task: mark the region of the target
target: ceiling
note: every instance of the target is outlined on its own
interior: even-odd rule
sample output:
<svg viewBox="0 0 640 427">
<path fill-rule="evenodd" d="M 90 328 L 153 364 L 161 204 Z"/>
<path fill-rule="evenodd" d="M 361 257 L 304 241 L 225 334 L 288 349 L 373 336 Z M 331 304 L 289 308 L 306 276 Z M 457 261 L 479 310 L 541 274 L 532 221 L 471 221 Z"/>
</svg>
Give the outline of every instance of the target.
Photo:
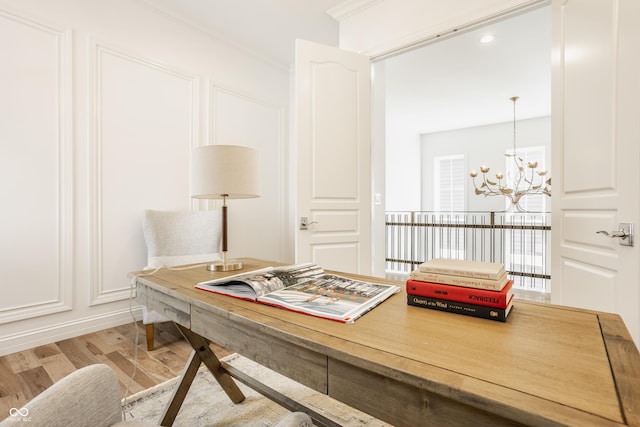
<svg viewBox="0 0 640 427">
<path fill-rule="evenodd" d="M 513 120 L 513 108 L 510 97 L 519 96 L 517 110 L 519 119 L 550 115 L 550 85 L 551 17 L 550 7 L 546 6 L 469 32 L 462 32 L 454 37 L 385 60 L 386 74 L 386 104 L 389 123 L 417 133 L 427 133 Z M 170 13 L 217 36 L 254 53 L 271 62 L 288 69 L 294 61 L 294 40 L 300 38 L 334 46 L 338 45 L 339 25 L 326 11 L 346 1 L 337 0 L 144 0 L 149 5 Z M 484 33 L 492 33 L 496 37 L 494 42 L 483 46 L 477 40 Z"/>
<path fill-rule="evenodd" d="M 334 46 L 338 46 L 339 23 L 325 12 L 346 0 L 143 0 L 149 5 L 171 13 L 214 34 L 243 46 L 256 54 L 287 67 L 294 62 L 294 40 L 299 38 Z"/>
<path fill-rule="evenodd" d="M 510 97 L 519 96 L 516 106 L 517 119 L 524 119 L 550 115 L 551 76 L 551 8 L 547 6 L 497 22 L 386 60 L 386 105 L 388 126 L 402 126 L 407 130 L 420 134 L 504 122 L 513 121 L 513 104 Z M 494 34 L 494 42 L 483 44 L 478 41 L 484 34 Z"/>
</svg>

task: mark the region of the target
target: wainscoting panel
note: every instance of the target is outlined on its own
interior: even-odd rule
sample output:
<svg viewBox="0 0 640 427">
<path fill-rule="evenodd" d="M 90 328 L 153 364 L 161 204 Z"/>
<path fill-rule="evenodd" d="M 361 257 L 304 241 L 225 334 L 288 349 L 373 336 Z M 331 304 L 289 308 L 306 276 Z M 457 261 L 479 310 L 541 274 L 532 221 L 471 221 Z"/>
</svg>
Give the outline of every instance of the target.
<svg viewBox="0 0 640 427">
<path fill-rule="evenodd" d="M 355 210 L 352 211 L 342 210 L 336 211 L 313 211 L 309 220 L 311 222 L 317 222 L 317 224 L 313 224 L 309 226 L 312 233 L 317 236 L 330 234 L 333 235 L 350 235 L 355 236 L 360 231 L 359 218 L 359 212 Z"/>
<path fill-rule="evenodd" d="M 563 236 L 564 244 L 570 244 L 589 248 L 589 250 L 596 251 L 603 255 L 615 256 L 615 251 L 618 241 L 614 239 L 603 238 L 603 235 L 595 232 L 585 234 L 585 230 L 597 230 L 602 229 L 608 232 L 616 229 L 618 224 L 616 211 L 568 211 L 563 214 Z"/>
<path fill-rule="evenodd" d="M 314 244 L 311 246 L 312 256 L 315 263 L 323 267 L 329 265 L 332 270 L 349 272 L 351 268 L 359 259 L 361 255 L 360 246 L 358 242 L 343 242 L 345 243 L 321 244 Z"/>
<path fill-rule="evenodd" d="M 575 260 L 565 259 L 562 266 L 564 283 L 563 290 L 563 297 L 570 301 L 572 306 L 608 312 L 615 312 L 615 299 L 616 271 L 609 270 Z"/>
<path fill-rule="evenodd" d="M 314 174 L 312 185 L 312 198 L 317 199 L 344 199 L 355 201 L 359 196 L 359 159 L 358 146 L 353 142 L 359 139 L 358 116 L 362 114 L 361 109 L 368 108 L 359 104 L 357 88 L 358 79 L 362 78 L 355 69 L 349 69 L 338 63 L 313 63 L 312 70 L 314 82 L 316 105 L 313 115 L 315 134 L 312 142 L 313 162 L 312 167 L 317 170 L 331 171 L 331 174 Z M 335 98 L 340 99 L 341 106 L 335 104 Z"/>
<path fill-rule="evenodd" d="M 0 324 L 44 315 L 72 309 L 73 268 L 72 209 L 73 205 L 71 117 L 71 31 L 57 28 L 0 10 L 0 55 L 2 62 L 0 69 L 0 127 L 2 134 L 0 141 L 0 198 L 2 205 L 0 228 L 0 274 L 2 278 L 0 305 Z"/>
<path fill-rule="evenodd" d="M 192 75 L 170 68 L 164 64 L 92 41 L 90 45 L 90 71 L 93 90 L 90 94 L 93 106 L 91 144 L 91 305 L 100 304 L 128 298 L 130 291 L 126 273 L 143 268 L 146 264 L 146 252 L 141 225 L 145 209 L 164 209 L 188 210 L 190 205 L 189 188 L 189 153 L 196 140 L 198 117 L 198 79 Z"/>
<path fill-rule="evenodd" d="M 571 161 L 565 162 L 563 166 L 564 191 L 568 195 L 578 192 L 591 191 L 616 190 L 616 153 L 621 154 L 615 130 L 616 98 L 612 96 L 618 83 L 616 74 L 617 30 L 617 2 L 613 0 L 565 5 L 562 17 L 564 52 L 563 84 L 567 93 L 578 92 L 588 87 L 590 101 L 586 103 L 584 97 L 564 97 L 565 104 L 562 112 L 566 123 L 597 123 L 599 126 L 565 126 L 563 138 L 566 153 L 571 153 Z M 603 25 L 585 25 L 585 17 L 596 20 Z M 584 46 L 588 46 L 594 51 L 590 52 Z"/>
<path fill-rule="evenodd" d="M 285 144 L 285 109 L 213 83 L 209 89 L 209 143 L 247 146 L 259 150 L 261 171 L 261 198 L 229 201 L 229 252 L 233 257 L 248 256 L 266 259 L 283 259 L 283 253 L 286 243 L 286 216 L 285 183 L 286 171 Z M 273 209 L 273 204 L 280 201 L 278 210 Z"/>
</svg>

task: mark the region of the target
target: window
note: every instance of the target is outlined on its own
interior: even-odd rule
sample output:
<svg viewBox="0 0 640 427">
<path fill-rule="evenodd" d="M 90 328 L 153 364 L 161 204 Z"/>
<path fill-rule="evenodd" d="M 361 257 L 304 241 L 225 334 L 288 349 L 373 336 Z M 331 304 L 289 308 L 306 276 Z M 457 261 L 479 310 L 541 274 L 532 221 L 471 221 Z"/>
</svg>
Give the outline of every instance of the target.
<svg viewBox="0 0 640 427">
<path fill-rule="evenodd" d="M 446 212 L 457 211 L 464 211 L 465 207 L 465 162 L 464 155 L 451 155 L 451 156 L 434 157 L 434 207 L 436 211 Z"/>
<path fill-rule="evenodd" d="M 465 208 L 465 162 L 464 155 L 453 155 L 434 158 L 434 205 L 436 212 L 443 212 L 433 222 L 442 221 L 448 223 L 462 221 L 463 216 L 444 214 L 446 212 L 462 212 Z M 465 242 L 463 229 L 446 227 L 435 229 L 433 236 L 434 242 L 437 242 L 435 249 L 436 257 L 459 259 L 464 257 Z"/>
</svg>

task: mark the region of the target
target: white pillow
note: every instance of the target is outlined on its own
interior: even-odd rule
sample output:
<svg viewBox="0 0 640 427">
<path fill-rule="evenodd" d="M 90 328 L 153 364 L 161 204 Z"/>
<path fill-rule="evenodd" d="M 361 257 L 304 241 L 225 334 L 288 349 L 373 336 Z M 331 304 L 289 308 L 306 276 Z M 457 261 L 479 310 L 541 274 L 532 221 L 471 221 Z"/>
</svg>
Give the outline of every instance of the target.
<svg viewBox="0 0 640 427">
<path fill-rule="evenodd" d="M 148 267 L 154 268 L 162 265 L 171 266 L 208 262 L 220 259 L 221 237 L 221 224 L 220 212 L 216 210 L 189 212 L 146 210 L 143 222 L 143 230 L 148 252 Z"/>
</svg>

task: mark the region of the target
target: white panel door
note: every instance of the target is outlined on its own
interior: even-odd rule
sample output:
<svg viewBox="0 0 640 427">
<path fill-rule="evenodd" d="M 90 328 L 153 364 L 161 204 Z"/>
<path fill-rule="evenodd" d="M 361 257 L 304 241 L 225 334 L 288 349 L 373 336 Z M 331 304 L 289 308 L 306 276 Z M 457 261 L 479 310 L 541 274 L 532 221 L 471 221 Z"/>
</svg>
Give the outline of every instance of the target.
<svg viewBox="0 0 640 427">
<path fill-rule="evenodd" d="M 371 66 L 368 57 L 324 45 L 298 40 L 296 44 L 296 126 L 297 152 L 296 156 L 297 208 L 296 262 L 314 262 L 326 268 L 369 275 L 371 268 L 371 166 L 370 142 L 371 114 Z M 305 217 L 310 224 L 305 230 L 300 227 L 300 217 Z"/>
<path fill-rule="evenodd" d="M 640 215 L 638 202 L 640 173 L 637 165 L 640 157 L 640 111 L 638 100 L 640 93 L 640 57 L 637 50 L 640 43 L 640 3 L 636 0 L 560 0 L 553 3 L 554 28 L 553 101 L 553 170 L 563 172 L 553 177 L 553 227 L 552 302 L 560 304 L 620 313 L 636 344 L 640 344 L 640 280 L 638 238 L 632 247 L 619 245 L 620 240 L 595 233 L 600 230 L 610 232 L 618 229 L 618 223 L 632 223 L 638 228 Z"/>
</svg>

